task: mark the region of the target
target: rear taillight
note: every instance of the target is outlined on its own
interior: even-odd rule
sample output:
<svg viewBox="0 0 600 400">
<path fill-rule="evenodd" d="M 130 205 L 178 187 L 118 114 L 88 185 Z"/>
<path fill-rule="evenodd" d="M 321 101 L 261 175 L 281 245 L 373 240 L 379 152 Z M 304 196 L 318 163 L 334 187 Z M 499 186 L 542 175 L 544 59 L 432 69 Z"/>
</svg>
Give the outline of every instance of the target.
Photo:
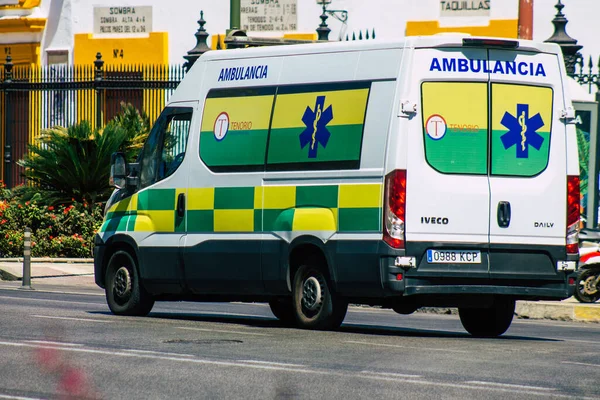
<svg viewBox="0 0 600 400">
<path fill-rule="evenodd" d="M 578 245 L 579 240 L 580 208 L 580 182 L 578 176 L 567 176 L 567 221 L 566 244 L 566 251 L 570 254 L 577 254 L 579 250 Z"/>
<path fill-rule="evenodd" d="M 385 185 L 385 196 L 383 222 L 384 227 L 383 240 L 393 248 L 398 249 L 404 248 L 405 238 L 405 219 L 406 197 L 406 170 L 395 170 L 386 176 Z"/>
</svg>

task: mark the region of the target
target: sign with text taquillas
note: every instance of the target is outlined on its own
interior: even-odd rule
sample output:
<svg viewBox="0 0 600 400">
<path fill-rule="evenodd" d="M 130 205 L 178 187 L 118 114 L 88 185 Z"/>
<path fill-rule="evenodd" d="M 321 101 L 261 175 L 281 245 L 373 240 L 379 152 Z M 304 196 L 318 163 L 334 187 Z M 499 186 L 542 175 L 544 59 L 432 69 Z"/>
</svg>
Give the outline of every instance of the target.
<svg viewBox="0 0 600 400">
<path fill-rule="evenodd" d="M 491 0 L 439 0 L 440 17 L 489 17 L 490 15 Z"/>
</svg>

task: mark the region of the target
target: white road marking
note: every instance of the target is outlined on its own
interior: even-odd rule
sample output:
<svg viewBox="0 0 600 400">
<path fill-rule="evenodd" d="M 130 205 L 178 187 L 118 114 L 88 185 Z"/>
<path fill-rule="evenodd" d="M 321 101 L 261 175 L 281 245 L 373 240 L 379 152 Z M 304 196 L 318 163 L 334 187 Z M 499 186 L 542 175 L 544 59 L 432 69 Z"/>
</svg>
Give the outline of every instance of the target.
<svg viewBox="0 0 600 400">
<path fill-rule="evenodd" d="M 106 307 L 106 304 L 95 303 L 89 302 L 81 302 L 62 300 L 45 299 L 39 298 L 20 297 L 14 296 L 0 296 L 0 299 L 4 298 L 7 299 L 12 299 L 26 301 L 50 302 L 57 303 L 67 303 L 73 305 L 73 304 L 82 305 L 89 305 L 100 306 L 104 308 Z"/>
<path fill-rule="evenodd" d="M 489 386 L 496 386 L 501 387 L 514 388 L 530 390 L 551 391 L 555 390 L 555 388 L 540 387 L 534 386 L 523 385 L 493 382 L 483 381 L 468 381 L 465 383 L 472 384 L 482 385 Z"/>
<path fill-rule="evenodd" d="M 579 365 L 584 366 L 588 366 L 593 367 L 600 368 L 600 364 L 585 363 L 577 362 L 566 361 L 562 361 L 561 363 L 566 364 Z"/>
<path fill-rule="evenodd" d="M 24 342 L 31 343 L 42 344 L 47 345 L 64 346 L 68 346 L 79 347 L 83 346 L 82 344 L 78 344 L 61 342 L 48 341 L 38 340 L 28 340 Z"/>
<path fill-rule="evenodd" d="M 402 374 L 398 373 L 384 372 L 379 372 L 366 370 L 362 370 L 361 373 L 377 375 L 399 378 L 410 378 L 415 379 L 424 378 L 420 375 Z"/>
<path fill-rule="evenodd" d="M 162 352 L 145 350 L 127 349 L 129 350 L 124 350 L 126 351 L 134 353 L 147 354 L 152 354 L 169 356 L 188 357 L 196 357 L 193 355 L 189 354 L 185 354 L 166 352 Z"/>
<path fill-rule="evenodd" d="M 180 327 L 177 327 L 177 329 L 189 330 L 198 331 L 215 332 L 222 333 L 237 334 L 244 335 L 265 336 L 271 336 L 273 335 L 261 333 L 247 332 L 236 331 L 226 330 L 208 329 L 204 328 Z"/>
<path fill-rule="evenodd" d="M 13 396 L 0 394 L 0 399 L 4 399 L 21 400 L 43 400 L 39 398 L 22 397 L 18 396 Z"/>
<path fill-rule="evenodd" d="M 238 362 L 255 364 L 264 365 L 282 366 L 293 367 L 306 367 L 305 365 L 297 364 L 285 363 L 271 362 L 267 361 L 251 360 L 237 360 Z"/>
<path fill-rule="evenodd" d="M 31 317 L 42 318 L 50 319 L 69 320 L 87 322 L 111 323 L 114 321 L 106 320 L 89 319 L 83 318 L 63 317 L 53 316 L 35 315 L 31 315 Z"/>
<path fill-rule="evenodd" d="M 143 354 L 114 350 L 114 351 L 83 348 L 64 347 L 60 350 L 72 352 L 104 355 L 112 357 L 126 357 L 172 361 L 196 364 L 228 367 L 247 368 L 318 375 L 333 376 L 347 378 L 358 378 L 401 383 L 463 389 L 478 391 L 492 391 L 508 393 L 525 394 L 549 398 L 558 398 L 571 399 L 573 394 L 567 394 L 551 393 L 547 391 L 523 390 L 519 388 L 473 385 L 456 383 L 392 377 L 369 374 L 364 374 L 302 368 L 295 368 L 283 366 L 254 364 L 229 361 L 220 361 L 203 359 L 189 358 L 173 357 L 149 354 Z M 0 342 L 0 345 L 19 347 L 41 347 L 33 344 L 14 342 Z M 588 397 L 580 398 L 584 400 L 593 399 Z"/>
<path fill-rule="evenodd" d="M 423 347 L 407 346 L 399 345 L 385 344 L 373 343 L 358 341 L 344 341 L 343 343 L 359 344 L 363 345 L 372 346 L 386 347 L 399 348 L 406 348 L 416 350 L 424 350 L 440 352 L 468 353 L 471 352 L 464 350 L 434 348 L 428 347 Z"/>
</svg>

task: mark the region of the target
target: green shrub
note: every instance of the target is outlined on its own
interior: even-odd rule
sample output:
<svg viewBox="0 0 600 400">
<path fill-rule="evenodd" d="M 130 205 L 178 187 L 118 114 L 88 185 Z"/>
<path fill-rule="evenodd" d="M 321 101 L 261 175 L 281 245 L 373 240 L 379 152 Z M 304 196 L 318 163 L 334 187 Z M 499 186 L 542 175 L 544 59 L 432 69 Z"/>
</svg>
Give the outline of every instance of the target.
<svg viewBox="0 0 600 400">
<path fill-rule="evenodd" d="M 102 204 L 89 205 L 75 202 L 70 205 L 49 206 L 41 205 L 34 201 L 28 201 L 22 204 L 15 198 L 11 200 L 0 200 L 0 256 L 5 257 L 22 257 L 24 248 L 23 241 L 25 227 L 29 227 L 32 231 L 32 257 L 92 257 L 93 239 L 96 231 L 100 228 L 102 221 Z"/>
</svg>

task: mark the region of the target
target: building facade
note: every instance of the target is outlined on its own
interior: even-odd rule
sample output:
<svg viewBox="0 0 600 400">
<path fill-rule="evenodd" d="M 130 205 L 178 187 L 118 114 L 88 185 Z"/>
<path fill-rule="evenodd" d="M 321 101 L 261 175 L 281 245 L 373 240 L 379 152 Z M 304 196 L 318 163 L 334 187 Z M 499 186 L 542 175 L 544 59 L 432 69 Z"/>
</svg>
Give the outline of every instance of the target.
<svg viewBox="0 0 600 400">
<path fill-rule="evenodd" d="M 96 53 L 101 52 L 107 64 L 178 64 L 184 62 L 183 56 L 196 45 L 194 35 L 198 27 L 197 21 L 204 10 L 207 32 L 212 36 L 208 41 L 215 47 L 217 36 L 222 38 L 230 26 L 230 1 L 168 0 L 0 0 L 0 43 L 4 57 L 10 53 L 15 64 L 82 64 L 92 62 Z M 519 0 L 378 0 L 374 1 L 354 0 L 332 0 L 327 9 L 347 11 L 347 21 L 340 22 L 342 12 L 330 13 L 327 23 L 331 31 L 329 40 L 344 39 L 375 31 L 377 38 L 389 39 L 411 35 L 427 35 L 446 32 L 462 32 L 478 35 L 518 37 Z M 316 30 L 321 22 L 322 7 L 314 0 L 238 0 L 242 8 L 242 23 L 246 24 L 258 21 L 256 31 L 248 33 L 256 36 L 316 38 Z M 596 0 L 564 0 L 565 12 L 569 20 L 568 33 L 580 42 L 584 56 L 600 54 L 600 43 L 594 40 L 599 30 L 591 20 L 594 11 L 600 11 L 600 3 Z M 533 4 L 533 40 L 545 40 L 553 34 L 551 21 L 556 13 L 555 5 L 558 0 L 532 0 Z M 289 30 L 267 31 L 262 29 L 277 29 L 277 24 L 269 24 L 269 18 L 277 20 L 277 8 L 285 7 L 292 23 L 280 24 Z M 270 8 L 274 11 L 264 18 L 261 13 Z"/>
</svg>

